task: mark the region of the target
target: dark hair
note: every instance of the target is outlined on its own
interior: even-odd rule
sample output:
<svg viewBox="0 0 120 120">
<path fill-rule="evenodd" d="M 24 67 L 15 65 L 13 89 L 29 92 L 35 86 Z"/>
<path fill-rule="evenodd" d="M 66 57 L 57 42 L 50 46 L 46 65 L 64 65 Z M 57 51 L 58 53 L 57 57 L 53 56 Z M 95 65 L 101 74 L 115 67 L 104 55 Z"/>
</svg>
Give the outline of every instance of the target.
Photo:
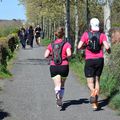
<svg viewBox="0 0 120 120">
<path fill-rule="evenodd" d="M 29 29 L 33 29 L 33 26 L 31 25 L 30 24 Z"/>
<path fill-rule="evenodd" d="M 64 32 L 64 28 L 62 27 L 60 27 L 56 30 L 55 35 L 57 38 L 62 38 L 63 37 L 65 33 Z"/>
</svg>

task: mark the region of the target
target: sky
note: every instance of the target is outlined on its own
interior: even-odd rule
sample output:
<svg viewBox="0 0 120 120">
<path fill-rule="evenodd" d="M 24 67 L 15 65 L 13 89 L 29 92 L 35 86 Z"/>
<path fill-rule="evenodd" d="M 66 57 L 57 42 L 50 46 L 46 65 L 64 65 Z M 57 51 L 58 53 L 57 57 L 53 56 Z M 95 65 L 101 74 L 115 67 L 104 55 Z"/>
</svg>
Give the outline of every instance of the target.
<svg viewBox="0 0 120 120">
<path fill-rule="evenodd" d="M 0 2 L 0 19 L 10 20 L 14 19 L 18 19 L 25 20 L 26 18 L 25 14 L 25 10 L 23 6 L 21 5 L 19 5 L 19 1 L 17 0 L 2 0 L 2 2 Z"/>
</svg>

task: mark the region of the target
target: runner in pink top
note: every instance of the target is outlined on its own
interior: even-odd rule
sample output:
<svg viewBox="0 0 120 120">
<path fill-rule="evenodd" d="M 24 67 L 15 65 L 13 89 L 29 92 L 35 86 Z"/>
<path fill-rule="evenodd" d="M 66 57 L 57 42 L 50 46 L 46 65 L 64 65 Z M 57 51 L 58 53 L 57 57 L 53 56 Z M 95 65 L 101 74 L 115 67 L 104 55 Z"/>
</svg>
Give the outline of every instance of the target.
<svg viewBox="0 0 120 120">
<path fill-rule="evenodd" d="M 109 54 L 110 52 L 110 47 L 107 41 L 107 38 L 105 34 L 104 33 L 100 33 L 99 30 L 99 20 L 96 18 L 92 18 L 90 21 L 90 32 L 88 31 L 89 32 L 84 32 L 78 45 L 78 49 L 81 49 L 84 44 L 87 46 L 85 50 L 85 65 L 84 69 L 85 75 L 87 79 L 88 88 L 90 89 L 90 103 L 92 103 L 92 107 L 95 109 L 99 108 L 98 107 L 98 97 L 100 89 L 100 85 L 99 84 L 100 78 L 104 65 L 104 60 L 103 45 Z"/>
<path fill-rule="evenodd" d="M 66 52 L 67 48 L 70 48 L 71 50 L 71 45 L 67 42 L 66 42 L 63 47 L 62 54 L 62 59 L 66 59 L 67 57 L 67 53 Z M 56 39 L 54 43 L 60 43 L 64 40 L 60 38 L 59 38 L 57 39 Z M 50 52 L 51 54 L 52 52 L 52 45 L 50 43 L 47 48 Z M 63 60 L 61 65 L 68 65 L 68 63 L 69 65 L 68 60 Z M 52 60 L 50 63 L 50 65 L 55 65 L 54 61 Z"/>
<path fill-rule="evenodd" d="M 71 56 L 71 45 L 67 42 L 63 43 L 65 42 L 63 40 L 64 33 L 64 29 L 61 27 L 59 28 L 58 28 L 56 32 L 55 33 L 55 34 L 57 38 L 54 42 L 55 43 L 62 43 L 60 44 L 64 43 L 63 45 L 62 50 L 62 63 L 60 62 L 62 64 L 57 65 L 59 64 L 56 65 L 53 60 L 51 60 L 50 65 L 50 70 L 51 78 L 53 79 L 55 88 L 54 87 L 56 98 L 57 107 L 58 106 L 62 106 L 62 101 L 64 93 L 65 87 L 64 88 L 65 81 L 69 73 L 69 65 L 68 60 L 67 58 Z M 53 55 L 54 51 L 53 52 L 54 48 L 54 47 L 51 46 L 55 44 L 50 43 L 52 44 L 49 44 L 45 52 L 44 57 L 47 58 L 52 55 L 52 57 L 53 57 L 54 57 L 54 53 Z M 55 58 L 52 58 L 53 59 Z"/>
<path fill-rule="evenodd" d="M 94 53 L 87 49 L 85 51 L 85 55 L 86 55 L 85 59 L 90 59 L 99 58 L 103 58 L 104 56 L 103 50 L 102 47 L 99 53 Z M 81 41 L 87 45 L 88 45 L 89 35 L 88 37 L 88 32 L 86 32 L 82 35 L 81 40 Z M 100 36 L 100 44 L 103 45 L 103 41 L 107 41 L 106 35 L 103 33 L 101 33 Z M 90 31 L 93 32 L 94 34 L 94 31 Z"/>
</svg>

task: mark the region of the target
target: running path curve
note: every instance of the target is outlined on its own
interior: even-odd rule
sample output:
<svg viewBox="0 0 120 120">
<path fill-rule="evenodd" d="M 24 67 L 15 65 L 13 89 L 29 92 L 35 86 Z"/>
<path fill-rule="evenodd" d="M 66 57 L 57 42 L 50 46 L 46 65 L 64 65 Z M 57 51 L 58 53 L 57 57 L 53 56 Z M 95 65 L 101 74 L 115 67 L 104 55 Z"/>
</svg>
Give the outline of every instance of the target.
<svg viewBox="0 0 120 120">
<path fill-rule="evenodd" d="M 45 48 L 41 46 L 42 47 L 35 47 L 32 49 L 25 49 L 27 50 L 20 49 L 18 55 L 18 57 L 14 64 L 12 71 L 14 75 L 12 81 L 8 80 L 4 81 L 5 86 L 3 91 L 0 94 L 0 110 L 1 108 L 0 115 L 1 120 L 54 120 L 120 120 L 120 117 L 113 111 L 107 107 L 105 101 L 101 99 L 102 104 L 102 108 L 98 111 L 93 111 L 91 108 L 91 104 L 90 106 L 88 98 L 89 100 L 88 88 L 85 86 L 80 85 L 79 81 L 71 71 L 70 72 L 69 76 L 66 82 L 65 96 L 63 102 L 64 100 L 64 109 L 62 110 L 56 107 L 54 92 L 54 88 L 52 80 L 50 78 L 48 62 L 44 59 L 43 55 L 45 50 Z"/>
</svg>

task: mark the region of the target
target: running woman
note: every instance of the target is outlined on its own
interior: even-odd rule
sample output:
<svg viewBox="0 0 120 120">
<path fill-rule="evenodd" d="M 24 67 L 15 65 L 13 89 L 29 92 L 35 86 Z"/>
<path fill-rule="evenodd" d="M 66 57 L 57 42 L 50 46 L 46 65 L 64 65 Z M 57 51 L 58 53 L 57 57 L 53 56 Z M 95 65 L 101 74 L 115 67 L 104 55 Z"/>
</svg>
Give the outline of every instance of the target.
<svg viewBox="0 0 120 120">
<path fill-rule="evenodd" d="M 92 107 L 95 109 L 99 108 L 98 107 L 98 98 L 100 90 L 100 84 L 99 86 L 100 78 L 103 68 L 104 64 L 104 58 L 103 47 L 101 46 L 104 46 L 107 52 L 110 53 L 110 47 L 107 41 L 107 38 L 105 34 L 104 33 L 100 33 L 99 39 L 100 49 L 99 51 L 96 47 L 97 51 L 98 52 L 95 52 L 91 51 L 89 47 L 86 47 L 85 52 L 85 65 L 84 69 L 85 75 L 87 79 L 87 83 L 88 87 L 90 90 L 90 103 L 92 103 Z M 96 34 L 95 33 L 100 31 L 99 28 L 99 20 L 96 18 L 92 18 L 90 21 L 90 29 L 89 33 L 90 31 L 92 34 Z M 90 39 L 88 33 L 89 32 L 84 32 L 84 33 L 81 38 L 81 40 L 80 40 L 78 45 L 78 49 L 81 49 L 84 44 L 86 44 L 88 46 Z M 96 40 L 98 39 L 94 37 Z M 98 32 L 97 34 L 99 34 Z"/>
<path fill-rule="evenodd" d="M 52 57 L 52 59 L 50 63 L 50 71 L 51 77 L 54 83 L 54 86 L 56 87 L 54 87 L 56 99 L 57 106 L 62 106 L 62 101 L 65 89 L 65 81 L 69 73 L 69 66 L 68 57 L 72 56 L 71 55 L 71 45 L 67 42 L 65 42 L 62 48 L 62 53 L 61 51 L 62 59 L 62 63 L 58 65 L 56 65 L 53 59 L 53 56 Z M 59 27 L 55 33 L 56 39 L 54 42 L 55 43 L 61 43 L 65 40 L 63 39 L 64 33 L 64 29 L 63 27 Z M 53 50 L 52 43 L 50 43 L 47 48 L 45 52 L 44 57 L 47 58 L 52 55 L 54 55 L 53 54 Z"/>
</svg>

